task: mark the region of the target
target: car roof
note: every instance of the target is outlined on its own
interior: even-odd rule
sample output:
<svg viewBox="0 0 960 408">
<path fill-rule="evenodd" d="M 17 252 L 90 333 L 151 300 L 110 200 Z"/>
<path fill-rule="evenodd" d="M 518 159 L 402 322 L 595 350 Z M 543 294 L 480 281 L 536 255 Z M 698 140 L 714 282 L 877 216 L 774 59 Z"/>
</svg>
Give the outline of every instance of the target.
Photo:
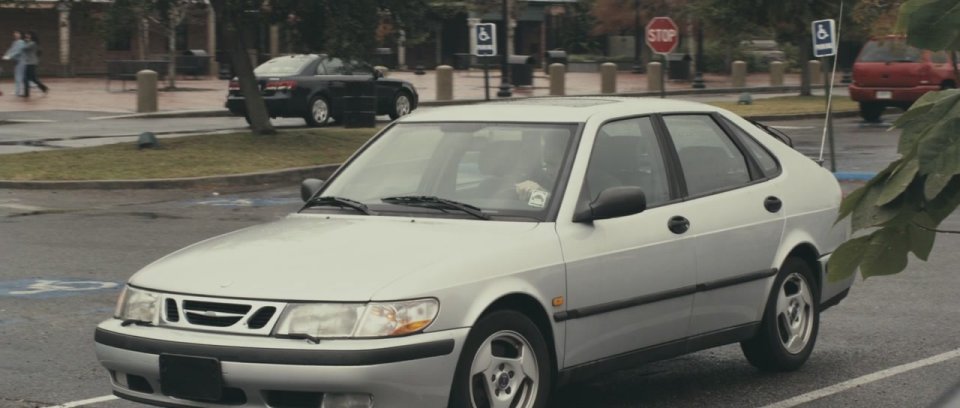
<svg viewBox="0 0 960 408">
<path fill-rule="evenodd" d="M 441 107 L 415 112 L 400 119 L 401 122 L 489 121 L 506 122 L 573 123 L 585 122 L 594 115 L 602 114 L 607 117 L 613 117 L 659 113 L 682 112 L 717 112 L 719 108 L 701 103 L 667 99 L 619 97 L 543 97 L 518 99 L 468 105 Z"/>
</svg>

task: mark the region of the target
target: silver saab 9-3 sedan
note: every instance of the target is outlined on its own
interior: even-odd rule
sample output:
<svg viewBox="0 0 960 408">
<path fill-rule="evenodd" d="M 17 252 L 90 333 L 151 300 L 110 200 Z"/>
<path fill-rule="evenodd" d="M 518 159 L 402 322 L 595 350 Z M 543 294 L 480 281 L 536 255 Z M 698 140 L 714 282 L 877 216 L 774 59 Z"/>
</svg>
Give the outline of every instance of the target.
<svg viewBox="0 0 960 408">
<path fill-rule="evenodd" d="M 115 316 L 99 325 L 95 334 L 97 358 L 108 371 L 116 396 L 160 406 L 376 407 L 545 408 L 553 388 L 605 372 L 738 341 L 749 363 L 763 370 L 784 371 L 799 368 L 811 354 L 818 334 L 819 313 L 847 296 L 852 279 L 831 279 L 825 267 L 828 256 L 848 235 L 848 224 L 834 224 L 842 194 L 833 175 L 759 127 L 727 111 L 701 104 L 655 99 L 545 98 L 421 111 L 402 118 L 379 133 L 327 181 L 305 180 L 303 209 L 285 219 L 209 239 L 162 258 L 132 276 L 117 304 Z"/>
</svg>

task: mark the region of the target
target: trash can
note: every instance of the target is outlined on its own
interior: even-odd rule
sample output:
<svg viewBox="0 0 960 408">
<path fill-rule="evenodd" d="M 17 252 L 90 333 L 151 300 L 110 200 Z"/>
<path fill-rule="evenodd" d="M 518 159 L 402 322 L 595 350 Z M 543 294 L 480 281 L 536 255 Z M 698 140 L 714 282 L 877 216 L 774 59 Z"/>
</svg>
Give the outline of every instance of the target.
<svg viewBox="0 0 960 408">
<path fill-rule="evenodd" d="M 558 63 L 566 65 L 568 64 L 568 56 L 565 50 L 549 50 L 545 52 L 544 61 L 545 59 L 545 72 L 549 73 L 549 67 L 551 64 Z"/>
<path fill-rule="evenodd" d="M 378 65 L 386 67 L 389 69 L 394 70 L 397 68 L 397 57 L 392 48 L 375 48 L 375 55 L 374 59 L 375 65 Z"/>
<path fill-rule="evenodd" d="M 527 55 L 512 55 L 508 57 L 508 63 L 510 71 L 510 81 L 513 86 L 533 86 L 533 70 L 535 62 L 534 57 Z"/>
<path fill-rule="evenodd" d="M 191 49 L 190 50 L 184 51 L 183 54 L 176 57 L 177 69 L 177 73 L 183 75 L 197 77 L 207 75 L 209 72 L 210 56 L 204 49 Z"/>
<path fill-rule="evenodd" d="M 675 80 L 690 80 L 690 63 L 692 60 L 691 56 L 688 54 L 673 53 L 675 54 L 667 54 L 668 68 L 668 78 Z"/>
</svg>

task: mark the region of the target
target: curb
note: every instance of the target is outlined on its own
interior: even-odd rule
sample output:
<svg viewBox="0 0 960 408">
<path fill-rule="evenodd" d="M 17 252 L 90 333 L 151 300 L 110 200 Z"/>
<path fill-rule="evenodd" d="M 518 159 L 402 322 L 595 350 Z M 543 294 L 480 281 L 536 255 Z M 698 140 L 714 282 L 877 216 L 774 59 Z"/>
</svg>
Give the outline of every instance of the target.
<svg viewBox="0 0 960 408">
<path fill-rule="evenodd" d="M 871 179 L 876 176 L 877 172 L 861 172 L 843 171 L 839 171 L 834 173 L 834 174 L 838 181 L 867 181 Z"/>
<path fill-rule="evenodd" d="M 325 179 L 340 167 L 340 163 L 315 166 L 303 167 L 264 172 L 247 173 L 230 175 L 164 179 L 120 180 L 60 181 L 28 181 L 0 180 L 0 188 L 13 189 L 30 189 L 35 190 L 48 189 L 71 190 L 87 189 L 110 190 L 133 189 L 179 189 L 205 187 L 224 187 L 299 183 L 305 178 L 311 177 Z"/>
<path fill-rule="evenodd" d="M 91 120 L 134 119 L 200 118 L 205 117 L 227 117 L 234 116 L 226 108 L 216 109 L 168 111 L 159 112 L 124 114 L 91 118 Z M 728 88 L 689 89 L 669 90 L 664 93 L 668 96 L 733 94 L 737 95 L 743 93 L 776 93 L 799 92 L 800 86 L 766 86 L 762 87 Z M 440 101 L 436 100 L 419 102 L 418 106 L 436 107 L 444 106 L 468 105 L 488 102 L 484 99 L 463 99 L 459 100 Z M 661 92 L 631 92 L 633 93 L 565 95 L 571 97 L 659 97 Z M 516 96 L 509 98 L 492 98 L 489 102 L 508 100 L 517 100 L 535 98 L 546 98 L 551 96 L 546 95 L 542 96 Z M 834 88 L 842 88 L 847 86 L 838 86 Z"/>
</svg>

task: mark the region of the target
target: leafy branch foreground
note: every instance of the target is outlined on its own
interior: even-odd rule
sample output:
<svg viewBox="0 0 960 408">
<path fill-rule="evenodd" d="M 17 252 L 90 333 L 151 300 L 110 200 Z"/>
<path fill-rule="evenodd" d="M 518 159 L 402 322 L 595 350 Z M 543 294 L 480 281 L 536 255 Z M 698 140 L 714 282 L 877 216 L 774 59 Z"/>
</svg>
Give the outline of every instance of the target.
<svg viewBox="0 0 960 408">
<path fill-rule="evenodd" d="M 852 231 L 878 228 L 870 234 L 849 240 L 838 248 L 831 257 L 829 265 L 833 279 L 841 279 L 851 275 L 859 265 L 863 277 L 894 274 L 903 270 L 907 264 L 909 251 L 922 260 L 927 260 L 935 240 L 938 225 L 960 205 L 960 89 L 927 93 L 893 125 L 902 130 L 898 151 L 902 156 L 846 198 L 841 205 L 839 219 L 850 217 Z"/>
</svg>

